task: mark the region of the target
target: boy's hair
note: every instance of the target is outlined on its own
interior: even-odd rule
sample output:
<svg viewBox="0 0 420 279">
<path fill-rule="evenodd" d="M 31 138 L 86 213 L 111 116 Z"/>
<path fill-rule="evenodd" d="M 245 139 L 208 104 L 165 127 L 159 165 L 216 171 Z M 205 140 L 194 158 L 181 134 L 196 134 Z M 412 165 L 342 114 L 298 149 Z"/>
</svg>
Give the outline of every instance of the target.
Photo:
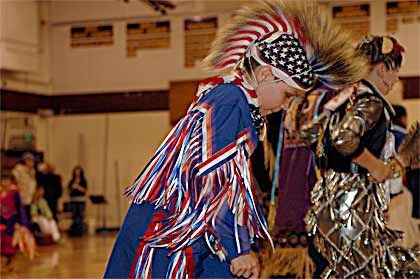
<svg viewBox="0 0 420 279">
<path fill-rule="evenodd" d="M 243 70 L 251 76 L 252 75 L 252 71 L 256 71 L 255 70 L 260 64 L 252 57 L 248 58 L 250 59 L 245 59 L 243 63 Z"/>
</svg>

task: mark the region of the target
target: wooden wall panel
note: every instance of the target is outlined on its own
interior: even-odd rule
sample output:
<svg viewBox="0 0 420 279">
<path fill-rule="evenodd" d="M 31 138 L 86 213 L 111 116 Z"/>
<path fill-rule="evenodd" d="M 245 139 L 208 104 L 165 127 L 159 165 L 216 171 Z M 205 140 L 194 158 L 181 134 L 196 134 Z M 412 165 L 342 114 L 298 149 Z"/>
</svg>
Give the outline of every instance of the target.
<svg viewBox="0 0 420 279">
<path fill-rule="evenodd" d="M 145 111 L 156 110 L 168 110 L 168 91 L 164 90 L 156 91 L 119 92 L 87 94 L 78 94 L 51 96 L 36 94 L 19 92 L 10 90 L 0 90 L 1 110 L 5 110 L 36 113 L 40 109 L 49 109 L 53 110 L 54 114 L 73 114 L 96 113 L 119 112 Z"/>
<path fill-rule="evenodd" d="M 154 110 L 170 110 L 170 121 L 173 126 L 184 116 L 195 95 L 200 80 L 187 80 L 183 81 L 171 81 L 169 91 L 164 90 L 150 91 L 115 92 L 107 93 L 83 94 L 60 95 L 51 96 L 8 90 L 0 90 L 0 109 L 4 110 L 36 113 L 40 109 L 52 109 L 55 114 L 73 114 L 96 113 L 119 112 L 145 111 Z M 416 76 L 414 77 L 401 77 L 404 87 L 403 99 L 407 99 L 420 98 L 420 77 Z"/>
<path fill-rule="evenodd" d="M 186 113 L 188 108 L 195 96 L 197 89 L 200 80 L 189 80 L 185 81 L 174 81 L 170 82 L 169 99 L 170 121 L 171 125 L 175 125 Z"/>
<path fill-rule="evenodd" d="M 420 77 L 416 76 L 418 77 L 402 77 L 400 78 L 404 85 L 403 95 L 403 99 L 407 99 L 420 98 Z"/>
<path fill-rule="evenodd" d="M 38 109 L 45 109 L 51 107 L 51 100 L 48 96 L 37 94 L 20 92 L 11 90 L 0 90 L 0 109 L 3 110 L 26 112 L 36 113 Z"/>
</svg>

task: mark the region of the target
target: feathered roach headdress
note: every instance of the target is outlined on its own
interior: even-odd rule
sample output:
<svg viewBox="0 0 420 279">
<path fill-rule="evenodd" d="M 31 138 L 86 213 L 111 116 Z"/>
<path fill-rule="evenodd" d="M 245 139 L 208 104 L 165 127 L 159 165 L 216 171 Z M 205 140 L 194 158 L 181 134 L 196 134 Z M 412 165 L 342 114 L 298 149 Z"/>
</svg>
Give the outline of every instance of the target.
<svg viewBox="0 0 420 279">
<path fill-rule="evenodd" d="M 368 69 L 366 59 L 355 49 L 350 35 L 333 22 L 327 14 L 321 12 L 319 6 L 313 2 L 290 0 L 260 0 L 255 3 L 241 9 L 228 25 L 220 30 L 213 44 L 209 54 L 203 62 L 208 69 L 222 73 L 229 71 L 236 67 L 248 57 L 253 57 L 259 64 L 272 66 L 274 75 L 280 78 L 288 78 L 291 85 L 295 87 L 307 90 L 313 86 L 316 78 L 325 84 L 335 87 L 356 82 L 365 77 Z"/>
</svg>

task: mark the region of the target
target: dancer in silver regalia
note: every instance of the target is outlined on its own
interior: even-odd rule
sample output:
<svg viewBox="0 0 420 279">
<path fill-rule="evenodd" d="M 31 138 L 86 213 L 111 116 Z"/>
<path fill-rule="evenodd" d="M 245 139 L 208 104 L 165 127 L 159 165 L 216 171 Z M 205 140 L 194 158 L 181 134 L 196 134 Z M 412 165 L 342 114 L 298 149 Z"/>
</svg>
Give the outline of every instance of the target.
<svg viewBox="0 0 420 279">
<path fill-rule="evenodd" d="M 392 134 L 390 133 L 389 118 L 393 113 L 392 107 L 384 97 L 390 90 L 397 80 L 404 50 L 395 38 L 387 36 L 379 37 L 366 37 L 357 47 L 370 60 L 370 72 L 364 80 L 345 89 L 324 107 L 329 111 L 315 123 L 305 126 L 301 133 L 307 140 L 316 145 L 317 160 L 321 171 L 322 177 L 314 188 L 311 197 L 312 207 L 306 216 L 307 230 L 315 236 L 315 244 L 329 262 L 329 267 L 322 275 L 327 278 L 393 278 L 401 266 L 399 266 L 398 250 L 392 245 L 401 235 L 387 228 L 384 216 L 388 203 L 387 182 L 399 173 L 400 169 L 399 165 L 393 157 L 395 153 Z"/>
</svg>

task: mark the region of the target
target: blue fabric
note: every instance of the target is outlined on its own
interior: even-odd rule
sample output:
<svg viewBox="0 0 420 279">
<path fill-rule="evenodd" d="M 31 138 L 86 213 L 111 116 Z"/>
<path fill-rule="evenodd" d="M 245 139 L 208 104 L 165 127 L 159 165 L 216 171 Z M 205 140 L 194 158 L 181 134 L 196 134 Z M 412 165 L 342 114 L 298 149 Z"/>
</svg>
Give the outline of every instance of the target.
<svg viewBox="0 0 420 279">
<path fill-rule="evenodd" d="M 128 278 L 135 255 L 140 242 L 140 238 L 144 235 L 150 223 L 153 216 L 153 205 L 149 204 L 140 204 L 142 205 L 132 204 L 129 209 L 125 219 L 118 235 L 108 262 L 104 277 L 107 278 Z"/>
<path fill-rule="evenodd" d="M 230 269 L 230 265 L 228 261 L 221 262 L 216 255 L 212 255 L 204 239 L 200 239 L 192 246 L 193 250 L 194 260 L 194 267 L 195 271 L 194 278 L 237 278 L 231 275 Z"/>
<path fill-rule="evenodd" d="M 230 271 L 230 264 L 227 262 L 220 262 L 219 258 L 214 255 L 210 255 L 204 259 L 202 264 L 204 268 L 202 273 L 198 274 L 196 274 L 196 278 L 237 278 L 232 275 Z"/>
<path fill-rule="evenodd" d="M 213 124 L 211 136 L 213 150 L 212 154 L 216 153 L 234 141 L 239 133 L 245 129 L 250 129 L 252 132 L 252 142 L 256 145 L 258 141 L 258 136 L 253 126 L 248 103 L 245 96 L 240 88 L 232 84 L 226 83 L 217 86 L 200 100 L 199 104 L 206 103 L 212 107 L 212 122 Z"/>
<path fill-rule="evenodd" d="M 248 232 L 246 228 L 238 226 L 239 243 L 241 250 L 240 254 L 237 249 L 237 245 L 235 241 L 234 226 L 234 216 L 231 210 L 226 206 L 228 205 L 223 205 L 216 219 L 215 225 L 216 225 L 215 229 L 218 236 L 223 247 L 227 251 L 227 256 L 228 262 L 235 258 L 241 255 L 249 253 L 251 249 L 251 245 L 248 236 Z"/>
<path fill-rule="evenodd" d="M 212 116 L 214 126 L 211 134 L 212 140 L 213 154 L 217 152 L 234 141 L 239 133 L 246 128 L 252 129 L 253 140 L 256 144 L 258 137 L 252 125 L 252 121 L 249 110 L 249 106 L 245 96 L 240 88 L 228 83 L 219 85 L 203 98 L 200 103 L 206 103 L 213 107 Z M 240 241 L 241 253 L 237 253 L 237 246 L 235 241 L 234 226 L 234 216 L 232 212 L 225 204 L 221 209 L 216 219 L 216 233 L 220 239 L 221 244 L 226 251 L 228 260 L 235 258 L 243 254 L 249 253 L 250 249 L 250 242 L 248 238 L 248 232 L 246 228 L 238 226 L 238 233 Z M 209 264 L 216 264 L 216 262 L 209 260 Z"/>
<path fill-rule="evenodd" d="M 201 99 L 199 104 L 206 103 L 211 109 L 211 129 L 207 135 L 211 141 L 211 154 L 214 154 L 233 142 L 237 139 L 239 133 L 247 129 L 252 133 L 252 141 L 255 146 L 259 139 L 253 127 L 247 100 L 240 88 L 231 84 L 223 84 L 216 87 Z M 115 243 L 104 277 L 109 278 L 128 278 L 141 239 L 149 226 L 155 212 L 154 205 L 147 203 L 131 205 Z M 242 252 L 238 254 L 235 240 L 234 223 L 234 217 L 232 212 L 226 204 L 217 217 L 215 231 L 228 255 L 228 261 L 250 251 L 250 245 L 247 228 L 238 227 L 238 235 Z M 230 271 L 230 265 L 227 261 L 221 263 L 217 256 L 213 256 L 202 237 L 192 244 L 193 250 L 195 273 L 196 278 L 232 278 Z M 169 262 L 168 249 L 155 249 L 152 265 L 152 277 L 157 278 L 166 277 Z"/>
<path fill-rule="evenodd" d="M 132 204 L 129 209 L 114 246 L 103 278 L 128 278 L 140 241 L 141 236 L 143 236 L 150 224 L 154 212 L 152 204 Z M 220 262 L 219 258 L 211 253 L 204 240 L 205 239 L 201 239 L 192 245 L 195 271 L 195 278 L 234 278 L 230 272 L 230 264 L 227 262 Z M 165 278 L 169 262 L 168 249 L 156 249 L 154 255 L 154 259 L 152 263 L 152 278 Z M 234 240 L 230 238 L 229 230 L 222 230 L 219 231 L 222 235 L 222 243 L 228 246 L 224 248 L 233 251 L 235 250 L 234 244 Z"/>
<path fill-rule="evenodd" d="M 395 148 L 397 151 L 399 147 L 403 141 L 406 136 L 406 133 L 404 133 L 401 131 L 396 130 L 392 129 L 391 130 L 391 131 L 393 134 L 395 138 Z"/>
</svg>

